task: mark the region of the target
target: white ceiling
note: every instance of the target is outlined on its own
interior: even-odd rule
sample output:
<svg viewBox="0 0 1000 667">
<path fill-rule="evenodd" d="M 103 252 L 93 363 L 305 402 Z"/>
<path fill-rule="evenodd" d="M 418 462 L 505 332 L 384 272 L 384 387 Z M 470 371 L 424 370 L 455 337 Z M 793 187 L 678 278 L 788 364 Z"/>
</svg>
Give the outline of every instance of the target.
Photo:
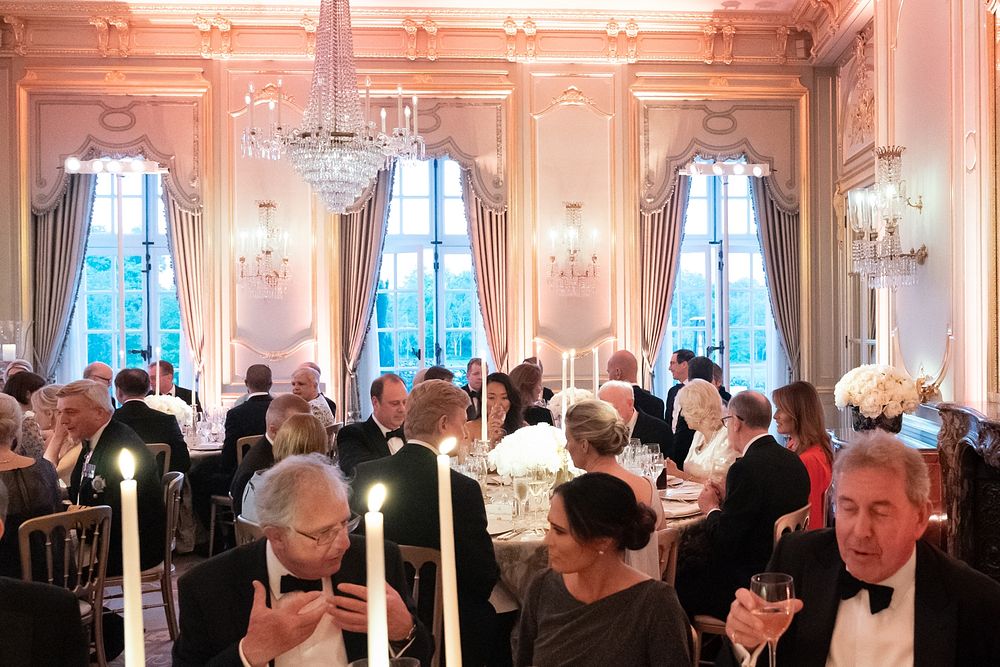
<svg viewBox="0 0 1000 667">
<path fill-rule="evenodd" d="M 624 16 L 630 13 L 673 12 L 685 12 L 708 13 L 719 11 L 733 11 L 790 13 L 801 0 L 622 0 L 618 2 L 607 0 L 478 0 L 470 5 L 469 0 L 351 0 L 351 7 L 375 8 L 379 7 L 408 9 L 419 8 L 435 9 L 473 8 L 477 10 L 500 8 L 517 12 L 573 10 L 619 12 Z M 256 5 L 272 7 L 319 5 L 317 0 L 159 0 L 158 5 L 241 5 Z M 129 4 L 147 4 L 146 0 L 125 0 Z"/>
</svg>

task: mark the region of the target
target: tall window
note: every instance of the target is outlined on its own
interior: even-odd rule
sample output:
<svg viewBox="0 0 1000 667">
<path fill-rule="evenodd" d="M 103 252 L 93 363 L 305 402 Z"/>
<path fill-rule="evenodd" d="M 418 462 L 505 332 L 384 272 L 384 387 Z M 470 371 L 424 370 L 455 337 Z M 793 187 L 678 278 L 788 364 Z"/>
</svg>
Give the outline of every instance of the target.
<svg viewBox="0 0 1000 667">
<path fill-rule="evenodd" d="M 672 382 L 667 365 L 673 349 L 687 348 L 711 358 L 724 369 L 724 383 L 733 393 L 746 389 L 768 391 L 784 383 L 784 362 L 771 311 L 748 179 L 743 176 L 693 176 L 681 250 L 680 269 L 671 306 L 668 327 L 657 365 L 657 378 L 665 378 L 666 382 L 658 382 L 660 390 Z"/>
<path fill-rule="evenodd" d="M 369 368 L 368 376 L 390 372 L 399 374 L 410 387 L 417 370 L 433 365 L 443 365 L 455 373 L 457 383 L 464 384 L 467 362 L 485 348 L 482 322 L 473 270 L 470 241 L 462 195 L 460 166 L 446 158 L 427 161 L 401 161 L 397 163 L 389 211 L 386 237 L 377 287 L 375 311 L 366 344 L 377 361 L 377 368 Z"/>
<path fill-rule="evenodd" d="M 182 342 L 181 322 L 172 262 L 167 241 L 166 221 L 159 175 L 101 173 L 97 177 L 96 193 L 82 276 L 71 328 L 69 354 L 64 357 L 61 373 L 66 379 L 78 378 L 87 362 L 101 361 L 115 368 L 144 367 L 153 357 L 167 360 L 176 367 L 175 381 L 181 384 L 191 365 Z"/>
</svg>

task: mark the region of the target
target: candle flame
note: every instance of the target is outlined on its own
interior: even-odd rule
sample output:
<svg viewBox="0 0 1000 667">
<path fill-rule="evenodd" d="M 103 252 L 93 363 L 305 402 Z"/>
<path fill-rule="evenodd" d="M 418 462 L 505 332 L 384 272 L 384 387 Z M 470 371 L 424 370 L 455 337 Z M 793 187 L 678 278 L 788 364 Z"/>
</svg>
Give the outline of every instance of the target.
<svg viewBox="0 0 1000 667">
<path fill-rule="evenodd" d="M 387 490 L 384 484 L 376 483 L 370 490 L 368 494 L 368 507 L 370 512 L 379 512 L 386 497 Z"/>
<path fill-rule="evenodd" d="M 439 445 L 439 453 L 443 455 L 448 455 L 455 447 L 457 443 L 457 439 L 454 437 L 448 437 L 443 440 Z"/>
<path fill-rule="evenodd" d="M 134 477 L 135 469 L 135 461 L 131 452 L 127 449 L 122 449 L 119 458 L 119 467 L 125 480 L 130 480 Z"/>
<path fill-rule="evenodd" d="M 568 360 L 568 352 L 563 352 L 562 355 L 562 359 L 564 360 Z"/>
</svg>

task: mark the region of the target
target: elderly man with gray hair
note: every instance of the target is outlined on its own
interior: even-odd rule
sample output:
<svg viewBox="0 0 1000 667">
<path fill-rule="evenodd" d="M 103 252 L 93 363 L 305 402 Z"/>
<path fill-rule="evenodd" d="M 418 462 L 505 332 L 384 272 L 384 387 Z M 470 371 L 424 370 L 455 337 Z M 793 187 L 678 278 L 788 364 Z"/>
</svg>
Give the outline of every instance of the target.
<svg viewBox="0 0 1000 667">
<path fill-rule="evenodd" d="M 611 404 L 629 430 L 629 438 L 637 438 L 644 444 L 654 443 L 658 445 L 663 457 L 671 456 L 670 446 L 672 442 L 672 436 L 667 423 L 661 419 L 647 414 L 635 408 L 633 386 L 627 382 L 616 380 L 612 380 L 602 385 L 598 393 L 598 398 Z"/>
<path fill-rule="evenodd" d="M 257 497 L 257 512 L 266 539 L 225 552 L 195 567 L 178 581 L 180 608 L 180 634 L 173 646 L 173 664 L 177 667 L 208 664 L 297 666 L 320 665 L 346 666 L 349 662 L 367 657 L 367 584 L 365 539 L 351 534 L 362 518 L 352 514 L 348 502 L 348 489 L 341 473 L 325 456 L 313 454 L 287 457 L 263 475 L 263 487 Z M 391 655 L 416 657 L 426 667 L 433 649 L 429 633 L 419 621 L 407 586 L 401 555 L 396 544 L 385 542 L 386 605 Z"/>
<path fill-rule="evenodd" d="M 872 667 L 884 665 L 909 665 L 930 667 L 996 664 L 1000 651 L 1000 633 L 996 632 L 1000 609 L 1000 584 L 920 539 L 928 525 L 930 481 L 922 456 L 888 433 L 877 431 L 858 438 L 838 454 L 833 473 L 836 508 L 836 528 L 788 534 L 776 546 L 767 570 L 791 574 L 795 584 L 794 619 L 777 646 L 784 665 L 849 665 Z M 750 650 L 763 644 L 762 622 L 752 611 L 763 604 L 744 587 L 738 590 L 727 620 L 727 633 L 744 665 L 751 662 Z"/>
<path fill-rule="evenodd" d="M 327 431 L 329 436 L 333 436 L 336 422 L 334 415 L 327 400 L 319 391 L 320 373 L 310 366 L 301 366 L 292 373 L 292 393 L 309 403 L 312 413 L 318 419 Z"/>
</svg>

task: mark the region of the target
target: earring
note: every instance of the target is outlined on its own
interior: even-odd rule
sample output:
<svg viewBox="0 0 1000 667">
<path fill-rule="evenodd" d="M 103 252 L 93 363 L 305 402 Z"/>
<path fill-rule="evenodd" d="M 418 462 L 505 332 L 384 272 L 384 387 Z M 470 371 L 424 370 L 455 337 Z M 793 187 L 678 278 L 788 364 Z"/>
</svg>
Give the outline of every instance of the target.
<svg viewBox="0 0 1000 667">
<path fill-rule="evenodd" d="M 605 551 L 603 550 L 598 550 L 599 555 L 604 555 Z"/>
</svg>

